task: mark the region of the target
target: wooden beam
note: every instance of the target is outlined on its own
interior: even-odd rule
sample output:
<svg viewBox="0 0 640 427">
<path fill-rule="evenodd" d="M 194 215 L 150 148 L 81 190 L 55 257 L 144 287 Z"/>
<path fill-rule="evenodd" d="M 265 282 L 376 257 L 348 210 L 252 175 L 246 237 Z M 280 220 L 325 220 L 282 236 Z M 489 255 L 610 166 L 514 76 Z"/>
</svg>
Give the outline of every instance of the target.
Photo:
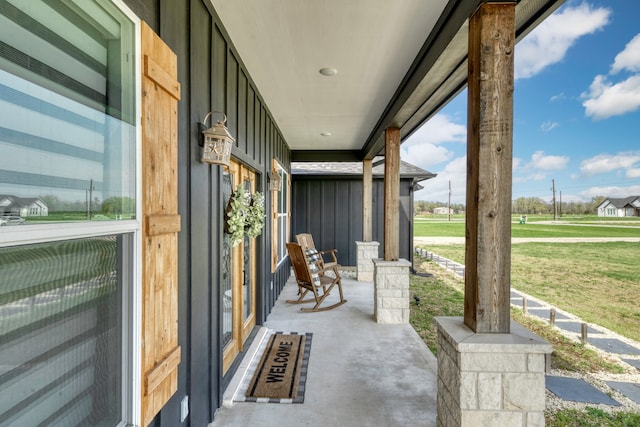
<svg viewBox="0 0 640 427">
<path fill-rule="evenodd" d="M 399 198 L 400 176 L 399 172 L 400 160 L 400 128 L 388 128 L 385 132 L 385 164 L 384 187 L 384 259 L 388 261 L 394 261 L 399 259 Z"/>
<path fill-rule="evenodd" d="M 363 160 L 363 227 L 362 234 L 363 232 L 362 240 L 366 242 L 372 241 L 372 166 L 372 160 Z"/>
<path fill-rule="evenodd" d="M 471 17 L 469 25 L 467 182 L 466 247 L 465 261 L 466 265 L 464 313 L 464 323 L 477 333 L 510 333 L 510 280 L 513 114 L 513 86 L 514 82 L 513 55 L 515 36 L 515 1 L 482 4 Z"/>
<path fill-rule="evenodd" d="M 294 162 L 360 162 L 363 158 L 361 152 L 357 150 L 293 150 L 291 153 L 291 161 Z"/>
</svg>

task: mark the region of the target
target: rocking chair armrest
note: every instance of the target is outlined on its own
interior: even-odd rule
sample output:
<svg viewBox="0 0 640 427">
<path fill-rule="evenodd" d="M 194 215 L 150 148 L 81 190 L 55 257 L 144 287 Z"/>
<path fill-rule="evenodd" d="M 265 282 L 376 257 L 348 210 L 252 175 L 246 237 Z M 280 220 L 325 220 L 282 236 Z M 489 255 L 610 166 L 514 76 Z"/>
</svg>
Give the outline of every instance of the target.
<svg viewBox="0 0 640 427">
<path fill-rule="evenodd" d="M 318 251 L 318 253 L 322 254 L 327 253 L 337 253 L 337 249 L 327 249 L 329 250 Z"/>
<path fill-rule="evenodd" d="M 321 274 L 322 274 L 328 271 L 335 272 L 335 269 L 340 267 L 340 265 L 336 263 L 331 263 L 330 265 L 326 265 L 322 268 L 318 268 L 318 273 Z"/>
<path fill-rule="evenodd" d="M 337 249 L 331 249 L 327 250 L 319 251 L 318 254 L 322 255 L 326 254 L 330 254 L 333 259 L 334 262 L 337 262 L 337 256 L 336 258 Z"/>
</svg>

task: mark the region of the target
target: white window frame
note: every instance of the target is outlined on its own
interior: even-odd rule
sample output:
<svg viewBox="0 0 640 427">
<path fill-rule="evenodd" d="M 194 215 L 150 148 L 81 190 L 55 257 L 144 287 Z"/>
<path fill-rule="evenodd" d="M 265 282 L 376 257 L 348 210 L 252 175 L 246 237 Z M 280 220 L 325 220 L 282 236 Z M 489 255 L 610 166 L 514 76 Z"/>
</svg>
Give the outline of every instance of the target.
<svg viewBox="0 0 640 427">
<path fill-rule="evenodd" d="M 116 426 L 141 425 L 141 378 L 142 312 L 141 308 L 142 296 L 142 233 L 141 173 L 142 165 L 141 152 L 142 130 L 141 113 L 142 109 L 141 90 L 141 39 L 140 35 L 141 19 L 121 0 L 104 0 L 110 2 L 132 21 L 134 27 L 135 49 L 135 61 L 134 68 L 136 92 L 135 97 L 135 128 L 135 167 L 136 215 L 134 220 L 106 221 L 89 221 L 62 223 L 24 225 L 7 227 L 0 227 L 0 248 L 13 246 L 52 242 L 120 234 L 133 234 L 132 260 L 130 264 L 132 271 L 125 271 L 131 278 L 131 289 L 123 289 L 122 310 L 123 314 L 122 325 L 123 346 L 122 361 L 122 415 L 122 422 Z"/>
<path fill-rule="evenodd" d="M 290 206 L 291 194 L 290 175 L 280 163 L 274 160 L 274 167 L 276 171 L 281 177 L 281 184 L 282 188 L 286 188 L 286 199 L 282 201 L 284 206 L 280 206 L 278 202 L 279 195 L 275 195 L 276 199 L 274 204 L 277 208 L 274 216 L 278 225 L 277 227 L 277 236 L 273 236 L 276 243 L 277 258 L 276 269 L 287 259 L 288 254 L 285 243 L 289 241 L 290 231 Z M 281 218 L 285 218 L 286 227 L 282 231 L 279 226 Z M 284 207 L 284 212 L 280 212 L 280 207 Z"/>
</svg>

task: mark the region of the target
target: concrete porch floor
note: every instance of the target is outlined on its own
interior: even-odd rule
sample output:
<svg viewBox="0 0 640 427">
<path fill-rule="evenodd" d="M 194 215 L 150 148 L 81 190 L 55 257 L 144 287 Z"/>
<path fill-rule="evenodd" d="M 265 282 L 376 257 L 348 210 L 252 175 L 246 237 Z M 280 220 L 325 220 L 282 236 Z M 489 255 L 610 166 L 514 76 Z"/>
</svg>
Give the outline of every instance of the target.
<svg viewBox="0 0 640 427">
<path fill-rule="evenodd" d="M 327 312 L 303 313 L 299 311 L 301 305 L 286 304 L 285 299 L 296 299 L 297 287 L 293 278 L 289 280 L 264 326 L 275 331 L 306 333 L 313 333 L 304 404 L 234 402 L 230 407 L 233 384 L 239 382 L 244 368 L 240 368 L 225 395 L 226 403 L 218 412 L 211 427 L 282 426 L 302 425 L 307 426 L 436 426 L 436 395 L 437 373 L 436 359 L 410 325 L 391 325 L 377 324 L 373 317 L 373 284 L 343 277 L 343 290 L 348 303 Z M 324 303 L 337 301 L 337 288 Z M 243 360 L 242 365 L 248 366 L 249 360 Z M 250 350 L 245 358 L 252 357 Z"/>
</svg>

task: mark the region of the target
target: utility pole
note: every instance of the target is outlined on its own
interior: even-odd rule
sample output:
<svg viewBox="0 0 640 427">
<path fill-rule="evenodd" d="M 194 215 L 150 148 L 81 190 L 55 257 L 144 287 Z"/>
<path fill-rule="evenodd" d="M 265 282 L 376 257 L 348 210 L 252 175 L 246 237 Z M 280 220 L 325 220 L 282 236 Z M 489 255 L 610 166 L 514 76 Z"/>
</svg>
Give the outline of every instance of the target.
<svg viewBox="0 0 640 427">
<path fill-rule="evenodd" d="M 559 216 L 562 217 L 562 192 L 560 189 L 559 194 Z"/>
<path fill-rule="evenodd" d="M 451 182 L 449 179 L 449 185 L 448 204 L 448 220 L 450 223 L 451 219 Z"/>
<path fill-rule="evenodd" d="M 554 221 L 557 221 L 557 213 L 556 198 L 555 185 L 555 181 L 556 180 L 552 179 L 552 192 L 553 196 L 552 200 L 553 208 L 553 217 Z"/>
<path fill-rule="evenodd" d="M 92 213 L 92 200 L 94 188 L 93 184 L 93 180 L 91 177 L 88 193 L 88 219 L 91 219 Z"/>
</svg>

